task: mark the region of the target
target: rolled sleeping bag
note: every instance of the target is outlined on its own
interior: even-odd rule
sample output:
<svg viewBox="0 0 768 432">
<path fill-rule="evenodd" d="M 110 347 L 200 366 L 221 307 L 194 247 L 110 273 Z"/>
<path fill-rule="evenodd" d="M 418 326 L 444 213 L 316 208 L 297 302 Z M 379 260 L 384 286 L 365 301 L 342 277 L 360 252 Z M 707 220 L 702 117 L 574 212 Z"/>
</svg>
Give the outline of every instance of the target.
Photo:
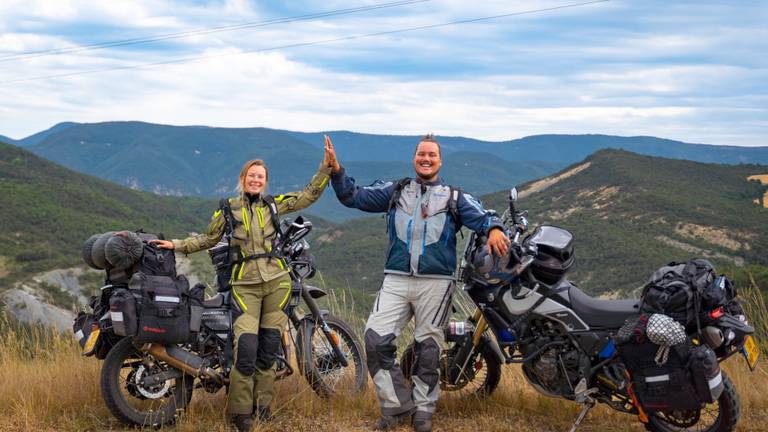
<svg viewBox="0 0 768 432">
<path fill-rule="evenodd" d="M 92 248 L 91 258 L 95 268 L 100 269 L 111 269 L 111 264 L 106 260 L 105 251 L 105 247 L 108 240 L 114 235 L 114 231 L 110 231 L 100 235 L 93 245 Z"/>
<path fill-rule="evenodd" d="M 94 234 L 86 240 L 82 247 L 82 257 L 84 262 L 90 267 L 96 269 L 100 269 L 95 264 L 92 259 L 92 249 L 93 245 L 98 238 L 102 234 Z"/>
<path fill-rule="evenodd" d="M 141 238 L 137 233 L 129 231 L 122 231 L 114 234 L 106 243 L 104 248 L 106 261 L 111 265 L 113 269 L 120 270 L 129 269 L 138 262 L 141 257 L 143 250 L 143 244 Z"/>
</svg>

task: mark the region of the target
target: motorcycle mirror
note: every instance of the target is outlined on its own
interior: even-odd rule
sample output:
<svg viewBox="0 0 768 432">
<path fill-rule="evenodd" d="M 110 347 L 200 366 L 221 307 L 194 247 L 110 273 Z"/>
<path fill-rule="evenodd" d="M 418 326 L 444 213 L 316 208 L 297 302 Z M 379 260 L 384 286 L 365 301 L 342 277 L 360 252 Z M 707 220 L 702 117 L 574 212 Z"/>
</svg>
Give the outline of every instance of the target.
<svg viewBox="0 0 768 432">
<path fill-rule="evenodd" d="M 517 201 L 518 196 L 518 192 L 515 186 L 510 191 L 509 196 L 509 200 L 513 202 Z"/>
</svg>

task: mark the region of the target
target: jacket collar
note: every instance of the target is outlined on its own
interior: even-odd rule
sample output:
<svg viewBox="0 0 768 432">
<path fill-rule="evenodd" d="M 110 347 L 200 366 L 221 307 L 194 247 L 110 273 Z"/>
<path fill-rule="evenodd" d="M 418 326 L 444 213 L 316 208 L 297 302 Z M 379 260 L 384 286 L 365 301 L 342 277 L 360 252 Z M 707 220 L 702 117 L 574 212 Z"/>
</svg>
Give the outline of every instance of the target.
<svg viewBox="0 0 768 432">
<path fill-rule="evenodd" d="M 429 186 L 444 185 L 445 183 L 442 178 L 442 177 L 438 176 L 436 180 L 432 181 L 426 181 L 417 176 L 414 179 L 418 185 Z"/>
<path fill-rule="evenodd" d="M 251 204 L 258 203 L 261 199 L 261 194 L 252 194 L 246 193 L 245 195 L 245 199 L 248 205 L 253 205 Z"/>
</svg>

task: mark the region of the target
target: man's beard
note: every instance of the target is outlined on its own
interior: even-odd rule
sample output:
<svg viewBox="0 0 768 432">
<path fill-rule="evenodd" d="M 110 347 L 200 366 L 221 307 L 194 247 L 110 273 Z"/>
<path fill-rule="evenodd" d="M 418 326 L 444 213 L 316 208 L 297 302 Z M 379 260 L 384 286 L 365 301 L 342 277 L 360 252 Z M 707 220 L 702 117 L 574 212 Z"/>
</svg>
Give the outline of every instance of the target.
<svg viewBox="0 0 768 432">
<path fill-rule="evenodd" d="M 418 178 L 424 181 L 431 181 L 435 180 L 438 176 L 439 171 L 436 172 L 429 176 L 426 176 L 418 172 L 416 172 Z"/>
</svg>

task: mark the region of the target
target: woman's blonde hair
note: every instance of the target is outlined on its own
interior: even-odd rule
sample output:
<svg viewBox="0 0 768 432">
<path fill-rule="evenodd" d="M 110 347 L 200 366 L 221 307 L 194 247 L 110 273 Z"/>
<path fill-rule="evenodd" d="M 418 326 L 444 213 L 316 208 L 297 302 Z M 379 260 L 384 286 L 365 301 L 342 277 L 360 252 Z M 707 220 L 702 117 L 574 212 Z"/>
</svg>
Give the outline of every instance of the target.
<svg viewBox="0 0 768 432">
<path fill-rule="evenodd" d="M 262 159 L 253 159 L 246 162 L 243 166 L 240 172 L 238 182 L 236 189 L 240 195 L 244 195 L 245 191 L 245 186 L 246 176 L 249 169 L 253 166 L 260 166 L 264 168 L 266 175 L 266 180 L 267 182 L 262 190 L 266 190 L 267 184 L 268 186 L 269 172 L 268 168 Z"/>
</svg>

